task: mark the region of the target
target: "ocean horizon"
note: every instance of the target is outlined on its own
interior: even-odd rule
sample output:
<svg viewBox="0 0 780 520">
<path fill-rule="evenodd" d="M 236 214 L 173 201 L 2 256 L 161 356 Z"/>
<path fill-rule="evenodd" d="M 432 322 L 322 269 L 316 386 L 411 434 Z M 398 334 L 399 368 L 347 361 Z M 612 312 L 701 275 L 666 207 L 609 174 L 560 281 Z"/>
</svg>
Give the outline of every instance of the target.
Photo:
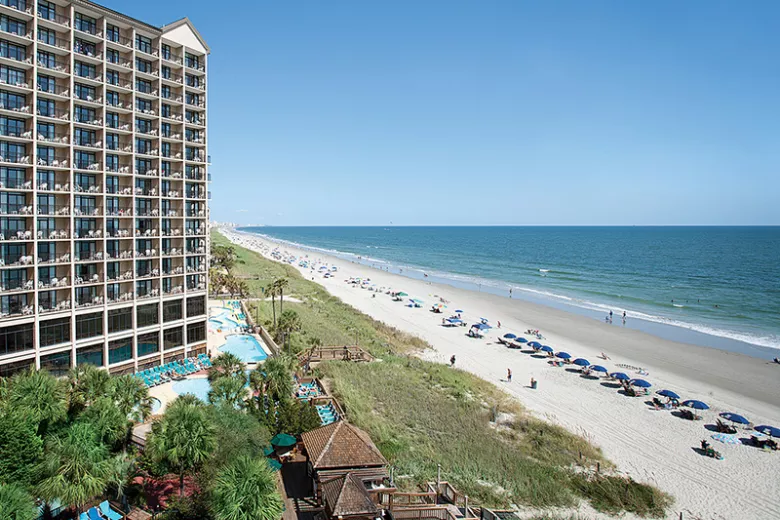
<svg viewBox="0 0 780 520">
<path fill-rule="evenodd" d="M 612 310 L 612 323 L 638 329 L 664 338 L 743 353 L 766 359 L 776 355 L 780 342 L 780 226 L 376 226 L 270 227 L 272 226 L 236 228 L 281 242 L 408 276 L 506 296 L 534 302 L 604 320 Z M 625 325 L 620 318 L 624 310 L 628 314 Z"/>
</svg>

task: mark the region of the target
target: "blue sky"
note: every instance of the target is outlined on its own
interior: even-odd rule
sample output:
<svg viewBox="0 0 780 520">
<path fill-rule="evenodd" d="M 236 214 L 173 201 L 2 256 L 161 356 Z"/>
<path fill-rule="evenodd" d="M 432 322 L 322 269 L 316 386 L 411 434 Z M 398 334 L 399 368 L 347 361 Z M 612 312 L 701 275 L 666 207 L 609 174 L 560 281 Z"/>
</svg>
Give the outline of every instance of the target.
<svg viewBox="0 0 780 520">
<path fill-rule="evenodd" d="M 433 0 L 380 2 L 262 1 L 227 3 L 192 0 L 105 0 L 104 5 L 160 26 L 187 14 L 211 46 L 209 97 L 209 151 L 212 157 L 212 219 L 274 225 L 488 225 L 546 225 L 780 224 L 780 38 L 776 24 L 780 14 L 779 2 L 669 1 L 647 2 L 599 1 L 554 2 Z"/>
</svg>

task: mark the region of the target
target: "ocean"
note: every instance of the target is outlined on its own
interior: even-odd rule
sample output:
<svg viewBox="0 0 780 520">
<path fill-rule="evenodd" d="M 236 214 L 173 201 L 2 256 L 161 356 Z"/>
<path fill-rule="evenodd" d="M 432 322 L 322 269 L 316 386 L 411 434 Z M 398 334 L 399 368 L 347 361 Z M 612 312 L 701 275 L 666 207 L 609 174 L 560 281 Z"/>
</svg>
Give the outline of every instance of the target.
<svg viewBox="0 0 780 520">
<path fill-rule="evenodd" d="M 623 310 L 628 316 L 625 326 L 639 329 L 665 338 L 744 353 L 765 359 L 779 354 L 780 344 L 780 227 L 261 227 L 240 229 L 277 240 L 417 278 L 422 277 L 460 287 L 499 294 L 529 300 L 604 320 L 611 309 L 614 313 L 613 324 L 620 323 Z"/>
</svg>

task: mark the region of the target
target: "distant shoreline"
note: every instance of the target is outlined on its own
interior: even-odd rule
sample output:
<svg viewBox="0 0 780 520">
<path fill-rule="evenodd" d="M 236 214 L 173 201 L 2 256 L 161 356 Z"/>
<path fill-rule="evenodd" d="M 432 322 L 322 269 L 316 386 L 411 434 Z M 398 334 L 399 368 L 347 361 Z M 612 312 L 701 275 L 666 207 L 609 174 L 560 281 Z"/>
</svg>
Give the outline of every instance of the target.
<svg viewBox="0 0 780 520">
<path fill-rule="evenodd" d="M 545 294 L 515 286 L 506 281 L 491 279 L 484 279 L 482 284 L 415 266 L 406 266 L 400 267 L 384 260 L 372 258 L 367 255 L 359 257 L 354 254 L 330 250 L 311 245 L 288 241 L 266 234 L 273 227 L 264 227 L 262 233 L 248 230 L 257 226 L 240 226 L 233 231 L 258 236 L 282 246 L 299 248 L 313 254 L 326 255 L 406 277 L 411 279 L 429 281 L 471 291 L 491 294 L 509 299 L 508 288 L 513 287 L 512 299 L 541 305 L 592 319 L 603 323 L 607 309 L 595 309 L 568 303 L 562 299 L 550 294 Z M 763 360 L 771 360 L 780 355 L 780 349 L 756 344 L 725 336 L 704 332 L 688 326 L 681 322 L 674 323 L 658 320 L 652 321 L 630 312 L 624 325 L 621 321 L 620 313 L 622 309 L 615 308 L 615 314 L 611 325 L 644 332 L 662 339 L 749 356 Z M 600 226 L 605 228 L 636 227 L 642 226 Z M 548 226 L 552 227 L 577 227 L 575 226 Z M 375 228 L 377 226 L 353 226 Z M 755 226 L 731 226 L 735 227 L 757 227 Z M 682 227 L 701 227 L 699 226 L 678 226 Z M 506 227 L 523 227 L 521 226 L 502 226 Z M 463 226 L 450 226 L 456 228 Z"/>
</svg>

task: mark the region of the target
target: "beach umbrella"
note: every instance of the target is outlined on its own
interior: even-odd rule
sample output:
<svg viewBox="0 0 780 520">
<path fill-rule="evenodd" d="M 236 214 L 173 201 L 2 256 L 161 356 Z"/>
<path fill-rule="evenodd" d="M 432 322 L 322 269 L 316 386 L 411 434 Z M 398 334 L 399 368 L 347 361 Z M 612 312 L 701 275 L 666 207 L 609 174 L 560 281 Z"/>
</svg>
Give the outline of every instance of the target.
<svg viewBox="0 0 780 520">
<path fill-rule="evenodd" d="M 463 313 L 465 311 L 458 309 L 457 309 L 453 312 L 459 313 Z"/>
<path fill-rule="evenodd" d="M 610 374 L 610 376 L 614 379 L 621 380 L 629 380 L 630 378 L 627 374 L 619 372 L 615 372 Z"/>
<path fill-rule="evenodd" d="M 780 438 L 780 429 L 772 426 L 766 425 L 759 425 L 754 428 L 755 430 L 767 435 Z"/>
<path fill-rule="evenodd" d="M 736 437 L 738 436 L 731 434 L 717 433 L 710 436 L 715 440 L 721 442 L 725 444 L 741 444 L 741 441 Z"/>
<path fill-rule="evenodd" d="M 517 336 L 515 334 L 511 333 L 508 333 L 503 336 L 506 339 L 515 339 Z"/>
<path fill-rule="evenodd" d="M 573 364 L 583 367 L 587 367 L 590 366 L 590 362 L 587 360 L 583 358 L 578 358 L 573 361 Z"/>
<path fill-rule="evenodd" d="M 266 459 L 269 465 L 272 469 L 274 471 L 278 471 L 282 468 L 282 464 L 277 460 L 273 459 Z"/>
<path fill-rule="evenodd" d="M 542 345 L 539 343 L 535 341 L 531 341 L 533 342 L 529 342 L 528 345 L 536 349 L 540 348 Z"/>
<path fill-rule="evenodd" d="M 558 352 L 555 356 L 561 359 L 570 359 L 571 357 L 571 355 L 569 353 L 565 352 Z"/>
<path fill-rule="evenodd" d="M 647 382 L 646 380 L 640 379 L 634 379 L 630 381 L 630 385 L 642 388 L 648 388 L 652 386 L 651 383 Z"/>
<path fill-rule="evenodd" d="M 590 371 L 595 372 L 600 372 L 607 373 L 608 371 L 605 367 L 598 365 L 591 365 L 590 367 Z"/>
<path fill-rule="evenodd" d="M 659 395 L 673 399 L 680 399 L 680 396 L 676 393 L 670 390 L 665 389 L 655 392 Z"/>
<path fill-rule="evenodd" d="M 709 409 L 709 406 L 705 403 L 701 401 L 695 400 L 687 400 L 682 403 L 682 405 L 688 407 L 693 408 L 699 410 L 705 410 Z"/>
<path fill-rule="evenodd" d="M 297 441 L 295 437 L 291 435 L 283 433 L 281 433 L 274 436 L 271 441 L 272 445 L 280 447 L 289 447 L 295 445 Z"/>
<path fill-rule="evenodd" d="M 554 351 L 553 350 L 551 347 L 545 345 L 540 347 L 539 350 L 550 353 Z"/>
<path fill-rule="evenodd" d="M 486 323 L 490 321 L 487 318 L 481 317 L 480 320 L 482 323 Z"/>
<path fill-rule="evenodd" d="M 270 446 L 266 446 L 268 447 L 263 448 L 263 453 L 265 456 L 269 456 L 273 454 L 274 453 L 274 449 Z"/>
<path fill-rule="evenodd" d="M 751 422 L 743 416 L 739 415 L 735 413 L 728 412 L 724 412 L 719 414 L 721 418 L 722 417 L 732 422 L 745 425 L 749 424 Z"/>
<path fill-rule="evenodd" d="M 519 343 L 527 343 L 528 340 L 527 339 L 523 337 L 520 337 L 515 340 L 515 341 Z"/>
<path fill-rule="evenodd" d="M 396 296 L 400 297 L 404 297 L 408 296 L 408 294 L 404 292 L 400 292 L 396 293 Z"/>
</svg>

